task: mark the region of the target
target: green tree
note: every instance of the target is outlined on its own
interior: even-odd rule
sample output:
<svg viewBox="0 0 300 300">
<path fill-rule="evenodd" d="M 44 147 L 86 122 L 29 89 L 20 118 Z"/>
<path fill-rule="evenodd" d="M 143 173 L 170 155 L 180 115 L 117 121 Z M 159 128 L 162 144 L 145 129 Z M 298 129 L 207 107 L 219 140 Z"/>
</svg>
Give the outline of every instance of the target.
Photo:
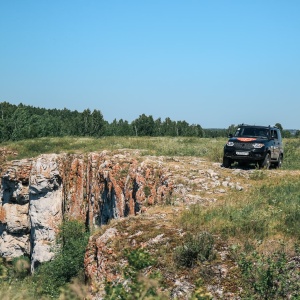
<svg viewBox="0 0 300 300">
<path fill-rule="evenodd" d="M 177 121 L 176 126 L 177 137 L 178 136 L 188 136 L 192 135 L 190 133 L 190 125 L 185 121 Z"/>
<path fill-rule="evenodd" d="M 282 132 L 282 136 L 285 138 L 291 138 L 292 135 L 290 131 L 288 130 L 283 130 Z"/>
<path fill-rule="evenodd" d="M 280 123 L 276 123 L 275 125 L 280 131 L 282 136 L 284 137 L 284 131 L 282 125 Z"/>
<path fill-rule="evenodd" d="M 227 137 L 229 134 L 234 134 L 237 128 L 237 126 L 233 124 L 231 124 L 228 128 L 226 132 Z"/>
<path fill-rule="evenodd" d="M 136 136 L 152 136 L 154 132 L 155 125 L 153 117 L 151 115 L 149 116 L 144 115 L 146 114 L 141 114 L 137 119 L 132 122 L 132 125 L 134 129 Z"/>
<path fill-rule="evenodd" d="M 98 110 L 94 110 L 91 115 L 90 117 L 91 121 L 90 128 L 90 135 L 94 136 L 98 136 L 98 137 L 102 135 L 103 133 L 104 119 L 102 113 Z"/>
<path fill-rule="evenodd" d="M 162 125 L 161 118 L 158 118 L 158 119 L 154 121 L 154 136 L 162 136 L 163 134 L 163 130 Z"/>
<path fill-rule="evenodd" d="M 190 127 L 190 136 L 201 137 L 203 137 L 203 131 L 202 127 L 199 124 L 195 125 L 197 124 L 192 124 Z"/>
<path fill-rule="evenodd" d="M 172 121 L 169 117 L 167 117 L 162 124 L 163 131 L 163 135 L 166 136 L 175 136 L 177 135 L 177 131 L 176 122 Z"/>
</svg>

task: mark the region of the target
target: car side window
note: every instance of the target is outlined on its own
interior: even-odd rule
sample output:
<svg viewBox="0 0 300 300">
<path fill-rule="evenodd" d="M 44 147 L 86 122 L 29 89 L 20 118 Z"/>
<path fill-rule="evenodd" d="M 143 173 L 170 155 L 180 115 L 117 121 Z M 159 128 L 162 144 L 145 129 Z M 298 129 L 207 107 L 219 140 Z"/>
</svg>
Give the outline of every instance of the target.
<svg viewBox="0 0 300 300">
<path fill-rule="evenodd" d="M 276 130 L 278 140 L 281 142 L 282 140 L 281 134 L 279 130 Z"/>
<path fill-rule="evenodd" d="M 272 136 L 274 139 L 278 139 L 277 131 L 276 130 L 272 130 Z"/>
</svg>

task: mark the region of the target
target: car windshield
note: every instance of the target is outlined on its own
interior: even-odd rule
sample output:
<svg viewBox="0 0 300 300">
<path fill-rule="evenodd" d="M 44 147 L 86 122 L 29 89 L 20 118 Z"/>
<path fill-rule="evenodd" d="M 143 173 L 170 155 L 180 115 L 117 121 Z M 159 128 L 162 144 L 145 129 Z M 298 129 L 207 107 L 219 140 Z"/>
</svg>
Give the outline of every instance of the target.
<svg viewBox="0 0 300 300">
<path fill-rule="evenodd" d="M 238 128 L 234 135 L 236 137 L 253 137 L 268 138 L 269 130 L 266 128 L 248 127 L 240 127 L 242 128 Z"/>
</svg>

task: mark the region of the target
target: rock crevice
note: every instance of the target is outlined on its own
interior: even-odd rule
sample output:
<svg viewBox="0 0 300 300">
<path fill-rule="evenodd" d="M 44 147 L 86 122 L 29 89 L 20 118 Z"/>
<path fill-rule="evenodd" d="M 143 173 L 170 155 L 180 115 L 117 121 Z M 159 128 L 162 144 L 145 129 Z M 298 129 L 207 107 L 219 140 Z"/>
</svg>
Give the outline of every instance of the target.
<svg viewBox="0 0 300 300">
<path fill-rule="evenodd" d="M 54 255 L 52 250 L 55 243 L 56 236 L 63 219 L 78 219 L 84 221 L 89 228 L 105 224 L 111 219 L 134 215 L 145 206 L 164 201 L 172 192 L 172 186 L 166 177 L 161 167 L 150 161 L 140 163 L 128 154 L 112 154 L 104 151 L 100 153 L 91 153 L 85 156 L 81 155 L 56 154 L 42 155 L 34 159 L 16 160 L 2 167 L 1 183 L 0 218 L 0 256 L 9 259 L 23 255 L 30 256 L 32 270 L 42 262 L 50 260 Z"/>
</svg>

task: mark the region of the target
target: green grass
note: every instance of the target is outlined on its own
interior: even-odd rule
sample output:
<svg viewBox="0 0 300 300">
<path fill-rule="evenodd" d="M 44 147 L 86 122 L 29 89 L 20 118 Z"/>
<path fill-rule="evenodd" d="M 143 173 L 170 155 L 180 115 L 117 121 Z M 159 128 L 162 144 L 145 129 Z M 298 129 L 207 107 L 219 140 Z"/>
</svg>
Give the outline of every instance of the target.
<svg viewBox="0 0 300 300">
<path fill-rule="evenodd" d="M 31 140 L 25 140 L 14 142 L 10 142 L 2 143 L 2 147 L 6 147 L 17 152 L 18 156 L 10 159 L 18 158 L 16 159 L 34 157 L 44 153 L 77 153 L 75 152 L 86 153 L 96 151 L 108 150 L 112 151 L 120 149 L 139 149 L 142 155 L 169 156 L 191 156 L 206 157 L 213 161 L 217 161 L 221 162 L 223 147 L 226 139 L 187 138 L 182 137 L 178 138 L 164 137 L 114 137 L 92 138 L 84 138 L 65 137 L 61 138 L 42 138 Z"/>
<path fill-rule="evenodd" d="M 276 259 L 273 255 L 274 251 L 273 244 L 284 242 L 287 248 L 291 245 L 300 244 L 300 175 L 293 171 L 291 175 L 276 176 L 278 170 L 254 170 L 249 179 L 251 187 L 243 192 L 231 191 L 222 198 L 208 206 L 194 205 L 184 212 L 180 218 L 180 223 L 174 216 L 174 221 L 178 227 L 182 227 L 184 232 L 188 232 L 195 237 L 202 232 L 209 232 L 215 238 L 216 244 L 221 240 L 232 248 L 237 247 L 246 254 L 244 263 L 257 266 L 255 259 L 251 256 L 254 250 L 270 254 L 270 260 L 260 255 L 263 267 L 256 269 L 251 269 L 246 275 L 251 276 L 256 280 L 256 276 L 262 276 L 261 282 L 257 281 L 257 286 L 261 289 L 269 289 L 262 284 L 267 277 L 264 272 L 265 268 L 276 266 Z M 221 162 L 224 143 L 226 139 L 189 138 L 127 137 L 81 138 L 43 138 L 32 140 L 24 140 L 12 143 L 2 143 L 1 146 L 16 151 L 18 156 L 10 159 L 35 157 L 43 153 L 80 153 L 99 152 L 103 150 L 115 151 L 121 149 L 138 149 L 141 155 L 166 156 L 189 156 L 200 157 L 213 162 Z M 30 278 L 22 280 L 8 274 L 8 269 L 0 261 L 0 294 L 4 295 L 4 299 L 31 299 L 33 294 Z M 47 264 L 41 269 L 37 286 L 47 292 L 39 295 L 46 300 L 57 293 L 67 267 L 60 268 L 55 263 L 62 265 L 58 259 L 53 265 Z M 170 260 L 179 244 L 183 242 L 178 235 L 171 236 L 171 230 L 168 235 L 171 242 L 162 246 L 157 250 L 161 257 L 159 261 L 163 271 L 170 272 L 179 272 L 174 262 Z M 282 170 L 300 170 L 300 139 L 284 139 L 285 152 Z M 183 250 L 193 250 L 194 243 L 185 248 L 178 248 L 183 258 L 193 258 L 194 253 L 188 257 Z M 153 237 L 161 233 L 161 229 L 151 225 L 151 233 Z M 57 279 L 53 287 L 43 287 L 54 283 L 47 280 L 51 269 L 53 274 L 51 278 Z M 142 237 L 136 237 L 137 243 L 141 239 L 149 240 L 146 228 Z M 63 293 L 73 295 L 71 290 L 65 284 Z M 253 291 L 256 287 L 255 281 L 248 291 Z M 149 192 L 147 185 L 144 190 L 146 196 Z M 143 286 L 144 282 L 138 280 L 137 284 Z M 199 246 L 196 250 L 197 258 L 200 251 Z M 141 254 L 133 252 L 133 257 Z M 143 225 L 135 224 L 139 229 Z M 67 255 L 73 259 L 73 254 Z M 125 243 L 124 239 L 119 243 Z M 278 272 L 275 267 L 274 272 Z M 17 273 L 22 276 L 22 272 Z M 141 223 L 145 222 L 144 218 Z"/>
<path fill-rule="evenodd" d="M 287 177 L 271 181 L 267 179 L 259 186 L 248 193 L 239 194 L 235 191 L 221 203 L 205 208 L 199 205 L 192 206 L 188 211 L 183 214 L 181 221 L 183 226 L 187 231 L 196 232 L 200 230 L 206 229 L 216 234 L 221 234 L 225 239 L 236 238 L 242 241 L 251 240 L 262 241 L 265 239 L 277 237 L 295 239 L 298 243 L 300 240 L 300 180 L 299 176 Z"/>
<path fill-rule="evenodd" d="M 36 269 L 34 274 L 29 277 L 30 264 L 28 258 L 24 257 L 15 258 L 10 262 L 4 262 L 2 258 L 0 261 L 0 291 L 1 299 L 55 299 L 61 296 L 61 299 L 84 299 L 84 296 L 79 297 L 78 294 L 85 294 L 83 269 L 84 263 L 84 255 L 89 235 L 85 230 L 84 224 L 75 220 L 70 220 L 65 222 L 61 225 L 57 240 L 63 246 L 56 252 L 53 260 L 43 263 Z M 76 278 L 76 283 L 71 281 Z"/>
<path fill-rule="evenodd" d="M 142 155 L 167 156 L 189 156 L 202 157 L 214 162 L 222 162 L 223 151 L 223 147 L 227 139 L 223 138 L 212 139 L 208 138 L 186 137 L 104 137 L 100 138 L 80 137 L 55 137 L 51 138 L 40 138 L 32 140 L 25 140 L 14 142 L 6 142 L 1 144 L 1 146 L 16 151 L 18 155 L 8 159 L 18 159 L 34 157 L 45 153 L 85 153 L 97 151 L 108 150 L 112 151 L 122 149 L 138 149 Z M 300 139 L 284 139 L 284 160 L 282 168 L 286 170 L 300 170 Z"/>
<path fill-rule="evenodd" d="M 300 175 L 287 175 L 283 177 L 264 177 L 250 190 L 244 193 L 232 192 L 223 200 L 206 207 L 199 205 L 194 205 L 184 212 L 179 221 L 185 232 L 193 234 L 206 230 L 226 243 L 232 251 L 231 256 L 237 264 L 242 280 L 236 284 L 243 288 L 242 299 L 287 299 L 290 295 L 292 299 L 299 299 L 300 288 L 299 281 L 299 269 L 290 258 L 299 256 L 300 232 Z"/>
<path fill-rule="evenodd" d="M 296 138 L 298 139 L 285 139 L 284 142 L 284 154 L 283 169 L 290 170 L 299 170 L 300 168 L 300 138 Z"/>
</svg>

